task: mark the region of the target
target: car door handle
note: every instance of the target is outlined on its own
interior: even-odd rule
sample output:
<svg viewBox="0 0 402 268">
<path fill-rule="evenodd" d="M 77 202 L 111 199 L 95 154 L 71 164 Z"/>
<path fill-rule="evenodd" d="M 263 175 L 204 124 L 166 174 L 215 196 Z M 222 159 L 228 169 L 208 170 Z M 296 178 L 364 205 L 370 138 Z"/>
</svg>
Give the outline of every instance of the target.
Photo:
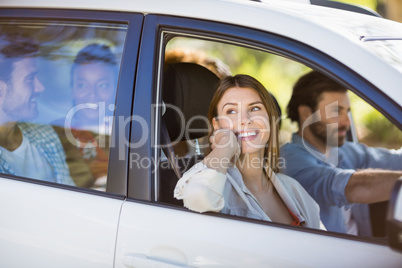
<svg viewBox="0 0 402 268">
<path fill-rule="evenodd" d="M 184 264 L 180 264 L 174 263 L 171 261 L 164 260 L 147 257 L 146 255 L 140 254 L 135 254 L 131 253 L 125 255 L 123 261 L 124 265 L 128 267 L 136 267 L 153 268 L 158 267 L 171 268 L 175 268 L 179 267 L 182 268 L 187 267 L 191 267 Z"/>
</svg>

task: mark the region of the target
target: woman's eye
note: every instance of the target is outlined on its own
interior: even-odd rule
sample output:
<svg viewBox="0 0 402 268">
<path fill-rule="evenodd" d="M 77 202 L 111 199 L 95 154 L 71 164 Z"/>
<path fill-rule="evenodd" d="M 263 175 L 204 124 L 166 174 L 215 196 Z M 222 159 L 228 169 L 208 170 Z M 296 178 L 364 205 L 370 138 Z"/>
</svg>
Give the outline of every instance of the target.
<svg viewBox="0 0 402 268">
<path fill-rule="evenodd" d="M 79 89 L 83 89 L 86 88 L 86 84 L 82 82 L 79 82 L 75 83 L 75 88 Z"/>
<path fill-rule="evenodd" d="M 253 107 L 249 110 L 252 111 L 259 111 L 262 109 L 260 107 L 256 106 Z"/>
<path fill-rule="evenodd" d="M 234 114 L 237 112 L 235 110 L 231 109 L 230 109 L 226 111 L 226 114 Z"/>
<path fill-rule="evenodd" d="M 105 90 L 109 88 L 110 86 L 111 85 L 107 82 L 104 82 L 99 84 L 98 83 L 97 88 L 100 90 Z"/>
<path fill-rule="evenodd" d="M 112 83 L 108 80 L 104 80 L 96 84 L 97 89 L 103 90 L 108 89 L 111 87 Z"/>
</svg>

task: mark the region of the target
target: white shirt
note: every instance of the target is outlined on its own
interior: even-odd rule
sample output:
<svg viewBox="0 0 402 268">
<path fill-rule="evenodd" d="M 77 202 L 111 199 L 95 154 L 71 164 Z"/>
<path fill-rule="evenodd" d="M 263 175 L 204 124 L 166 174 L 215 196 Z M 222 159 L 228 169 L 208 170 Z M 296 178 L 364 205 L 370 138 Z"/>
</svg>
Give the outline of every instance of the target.
<svg viewBox="0 0 402 268">
<path fill-rule="evenodd" d="M 24 135 L 21 145 L 18 148 L 11 152 L 1 146 L 0 148 L 3 157 L 15 172 L 15 174 L 19 176 L 48 181 L 54 181 L 53 171 L 51 166 L 42 155 L 35 146 L 34 147 Z"/>
<path fill-rule="evenodd" d="M 352 212 L 350 208 L 342 207 L 343 212 L 344 216 L 345 225 L 347 230 L 347 234 L 356 235 L 358 235 L 358 229 L 357 222 L 354 220 Z"/>
<path fill-rule="evenodd" d="M 239 170 L 234 166 L 229 168 L 226 175 L 207 167 L 204 163 L 200 162 L 187 171 L 178 182 L 175 189 L 174 197 L 178 199 L 183 199 L 184 206 L 193 211 L 202 212 L 211 211 L 269 221 L 271 221 L 257 200 L 247 188 L 244 183 Z M 299 183 L 293 179 L 283 174 L 277 174 L 273 173 L 271 180 L 279 195 L 289 210 L 307 227 L 321 229 L 325 229 L 320 220 L 319 215 L 319 205 L 313 200 Z"/>
</svg>

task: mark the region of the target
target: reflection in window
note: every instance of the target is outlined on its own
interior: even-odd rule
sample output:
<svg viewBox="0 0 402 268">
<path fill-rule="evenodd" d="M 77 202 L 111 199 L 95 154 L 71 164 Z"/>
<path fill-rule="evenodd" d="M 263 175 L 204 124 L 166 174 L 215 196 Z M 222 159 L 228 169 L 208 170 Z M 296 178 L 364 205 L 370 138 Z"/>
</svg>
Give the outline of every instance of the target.
<svg viewBox="0 0 402 268">
<path fill-rule="evenodd" d="M 127 27 L 127 25 L 74 22 L 15 21 L 0 21 L 0 61 L 1 67 L 0 82 L 1 88 L 8 101 L 0 103 L 1 113 L 0 118 L 1 128 L 0 135 L 8 138 L 0 144 L 0 172 L 41 180 L 96 189 L 105 190 L 111 131 L 119 69 Z"/>
</svg>

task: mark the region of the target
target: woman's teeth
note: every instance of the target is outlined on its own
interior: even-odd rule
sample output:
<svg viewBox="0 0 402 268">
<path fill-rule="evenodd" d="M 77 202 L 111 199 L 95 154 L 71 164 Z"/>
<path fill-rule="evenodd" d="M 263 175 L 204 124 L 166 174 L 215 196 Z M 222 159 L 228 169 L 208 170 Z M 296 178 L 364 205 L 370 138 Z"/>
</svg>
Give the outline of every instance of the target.
<svg viewBox="0 0 402 268">
<path fill-rule="evenodd" d="M 240 138 L 245 137 L 254 136 L 258 133 L 255 131 L 251 131 L 253 132 L 247 132 L 239 133 L 238 136 Z"/>
</svg>

